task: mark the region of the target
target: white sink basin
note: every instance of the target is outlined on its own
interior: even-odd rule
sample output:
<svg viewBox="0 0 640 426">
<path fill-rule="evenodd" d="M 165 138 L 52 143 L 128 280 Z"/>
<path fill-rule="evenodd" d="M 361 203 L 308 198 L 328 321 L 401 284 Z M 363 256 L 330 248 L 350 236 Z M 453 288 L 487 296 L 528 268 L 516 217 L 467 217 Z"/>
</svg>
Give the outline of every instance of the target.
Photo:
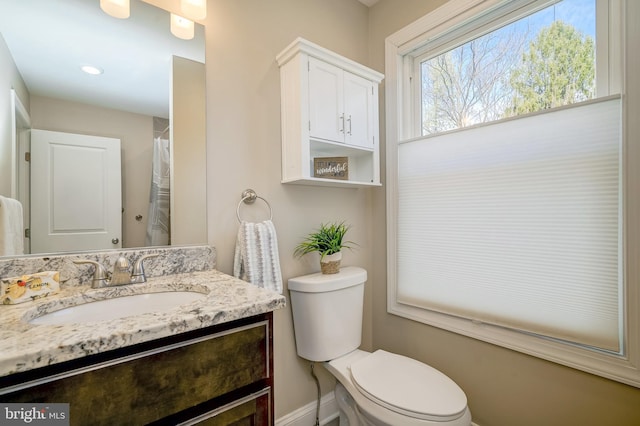
<svg viewBox="0 0 640 426">
<path fill-rule="evenodd" d="M 160 312 L 174 308 L 181 305 L 204 299 L 206 294 L 190 291 L 170 291 L 165 292 L 137 294 L 81 304 L 55 311 L 35 318 L 29 321 L 29 324 L 48 325 L 70 324 L 103 321 L 154 312 Z"/>
</svg>

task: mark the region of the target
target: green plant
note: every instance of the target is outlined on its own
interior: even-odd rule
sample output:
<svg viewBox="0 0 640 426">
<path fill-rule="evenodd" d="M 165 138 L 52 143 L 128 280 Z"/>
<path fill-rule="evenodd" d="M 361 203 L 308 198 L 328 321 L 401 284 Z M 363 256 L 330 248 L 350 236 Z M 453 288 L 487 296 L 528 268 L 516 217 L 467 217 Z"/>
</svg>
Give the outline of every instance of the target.
<svg viewBox="0 0 640 426">
<path fill-rule="evenodd" d="M 308 235 L 294 250 L 294 255 L 300 257 L 308 253 L 319 252 L 322 260 L 325 255 L 329 255 L 340 252 L 344 248 L 352 249 L 351 245 L 355 243 L 343 239 L 350 226 L 341 223 L 321 224 L 320 229 Z"/>
</svg>

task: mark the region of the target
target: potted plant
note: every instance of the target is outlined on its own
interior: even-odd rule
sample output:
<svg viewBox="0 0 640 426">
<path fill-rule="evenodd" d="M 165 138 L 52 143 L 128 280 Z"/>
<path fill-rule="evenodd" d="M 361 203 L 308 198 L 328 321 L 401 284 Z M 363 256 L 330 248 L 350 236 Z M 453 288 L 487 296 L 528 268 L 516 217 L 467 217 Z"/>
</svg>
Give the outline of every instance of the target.
<svg viewBox="0 0 640 426">
<path fill-rule="evenodd" d="M 344 240 L 344 236 L 350 227 L 342 222 L 340 223 L 322 224 L 318 230 L 310 234 L 295 248 L 294 255 L 300 257 L 306 254 L 314 252 L 318 252 L 320 255 L 321 273 L 325 274 L 331 274 L 339 272 L 342 255 L 341 249 L 346 248 L 351 249 L 353 242 Z"/>
</svg>

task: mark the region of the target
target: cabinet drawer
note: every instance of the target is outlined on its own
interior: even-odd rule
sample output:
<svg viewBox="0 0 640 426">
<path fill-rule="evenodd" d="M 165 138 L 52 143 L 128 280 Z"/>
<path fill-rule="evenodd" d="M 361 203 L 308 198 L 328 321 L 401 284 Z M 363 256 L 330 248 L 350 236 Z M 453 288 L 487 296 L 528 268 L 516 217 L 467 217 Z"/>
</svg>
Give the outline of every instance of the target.
<svg viewBox="0 0 640 426">
<path fill-rule="evenodd" d="M 2 396 L 3 402 L 68 402 L 70 406 L 70 417 L 72 424 L 119 425 L 139 425 L 162 418 L 255 382 L 269 378 L 269 323 L 265 321 L 183 342 L 128 357 L 124 360 L 116 358 L 110 365 L 97 369 L 85 368 L 74 375 L 24 389 Z"/>
<path fill-rule="evenodd" d="M 271 425 L 271 416 L 269 412 L 271 405 L 271 389 L 267 388 L 259 392 L 247 396 L 232 403 L 204 413 L 189 420 L 178 424 L 181 426 L 189 426 L 193 425 L 204 426 L 267 426 Z"/>
</svg>

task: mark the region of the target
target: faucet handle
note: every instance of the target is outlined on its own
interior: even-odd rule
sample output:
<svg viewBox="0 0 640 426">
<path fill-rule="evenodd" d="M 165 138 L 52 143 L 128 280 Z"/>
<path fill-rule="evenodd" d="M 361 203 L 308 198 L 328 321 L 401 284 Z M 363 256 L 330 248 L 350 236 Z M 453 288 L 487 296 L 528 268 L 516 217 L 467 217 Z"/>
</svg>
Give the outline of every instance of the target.
<svg viewBox="0 0 640 426">
<path fill-rule="evenodd" d="M 131 283 L 130 264 L 128 260 L 123 256 L 119 256 L 114 264 L 113 268 L 113 272 L 111 276 L 110 285 L 122 285 Z"/>
<path fill-rule="evenodd" d="M 88 260 L 74 260 L 73 263 L 78 264 L 93 264 L 95 267 L 92 283 L 92 288 L 97 288 L 107 286 L 109 283 L 109 277 L 107 272 L 103 265 L 96 261 Z"/>
<path fill-rule="evenodd" d="M 128 260 L 123 256 L 120 256 L 116 261 L 114 265 L 114 270 L 113 274 L 129 274 L 130 268 L 130 264 Z"/>
<path fill-rule="evenodd" d="M 142 256 L 134 262 L 133 270 L 131 274 L 131 281 L 137 283 L 142 283 L 146 282 L 146 278 L 144 270 L 144 265 L 143 263 L 145 259 L 160 256 L 156 253 L 154 254 L 149 254 Z"/>
</svg>

